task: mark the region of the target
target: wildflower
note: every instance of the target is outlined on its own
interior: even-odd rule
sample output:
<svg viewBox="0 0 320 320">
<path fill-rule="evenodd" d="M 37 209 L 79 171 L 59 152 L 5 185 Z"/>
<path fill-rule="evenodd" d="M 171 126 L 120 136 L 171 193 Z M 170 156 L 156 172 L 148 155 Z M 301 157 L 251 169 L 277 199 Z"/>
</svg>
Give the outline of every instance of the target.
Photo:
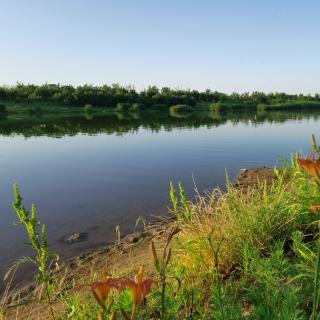
<svg viewBox="0 0 320 320">
<path fill-rule="evenodd" d="M 139 271 L 136 273 L 134 281 L 128 278 L 124 278 L 120 279 L 122 288 L 126 288 L 130 289 L 132 297 L 132 303 L 138 305 L 143 303 L 146 297 L 150 292 L 151 286 L 156 282 L 152 279 L 144 279 L 144 268 L 140 267 Z"/>
<path fill-rule="evenodd" d="M 105 314 L 111 307 L 112 302 L 107 310 L 105 303 L 111 289 L 112 288 L 120 289 L 120 285 L 118 281 L 115 279 L 109 278 L 108 277 L 106 281 L 97 281 L 90 284 L 84 284 L 79 286 L 74 289 L 78 291 L 84 288 L 84 287 L 88 287 L 92 289 L 91 290 L 96 300 L 102 309 L 102 310 L 99 314 L 98 320 L 103 319 Z"/>
<path fill-rule="evenodd" d="M 309 155 L 306 159 L 300 158 L 298 158 L 298 162 L 301 167 L 309 174 L 314 177 L 318 179 L 320 179 L 320 158 L 316 159 L 315 159 L 314 155 Z"/>
<path fill-rule="evenodd" d="M 146 297 L 150 292 L 152 284 L 156 283 L 157 282 L 152 279 L 144 279 L 144 268 L 140 267 L 139 271 L 136 273 L 134 281 L 129 278 L 119 278 L 118 280 L 119 290 L 124 290 L 122 289 L 128 288 L 131 292 L 132 302 L 133 306 L 132 310 L 131 319 L 134 320 L 136 319 L 136 315 L 137 305 L 143 305 Z M 121 311 L 125 314 L 124 310 Z M 127 318 L 127 316 L 124 317 Z"/>
<path fill-rule="evenodd" d="M 309 211 L 315 212 L 320 211 L 320 204 L 315 204 L 317 205 L 311 205 L 309 209 L 311 210 Z"/>
</svg>

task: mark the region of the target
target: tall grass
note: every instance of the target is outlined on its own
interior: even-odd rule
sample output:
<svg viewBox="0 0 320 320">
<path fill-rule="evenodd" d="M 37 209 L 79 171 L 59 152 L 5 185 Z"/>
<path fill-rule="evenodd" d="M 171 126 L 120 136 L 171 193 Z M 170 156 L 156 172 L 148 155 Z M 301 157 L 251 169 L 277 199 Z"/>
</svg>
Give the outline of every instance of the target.
<svg viewBox="0 0 320 320">
<path fill-rule="evenodd" d="M 241 290 L 254 291 L 259 289 L 245 287 L 249 285 L 243 282 L 252 264 L 247 261 L 257 261 L 261 264 L 274 254 L 276 250 L 282 253 L 277 256 L 280 265 L 286 261 L 285 255 L 292 251 L 291 246 L 293 233 L 298 232 L 316 234 L 317 230 L 313 227 L 319 216 L 310 213 L 310 205 L 319 200 L 319 191 L 316 185 L 309 183 L 309 179 L 300 169 L 293 158 L 292 165 L 281 170 L 274 169 L 275 178 L 269 185 L 264 181 L 260 181 L 255 188 L 236 188 L 228 184 L 226 194 L 218 189 L 204 195 L 199 194 L 194 202 L 188 202 L 187 207 L 184 201 L 179 201 L 172 185 L 170 193 L 174 212 L 182 232 L 178 235 L 175 244 L 176 253 L 173 258 L 176 269 L 183 273 L 185 290 L 189 291 L 188 284 L 191 283 L 202 292 L 198 302 L 198 307 L 203 309 L 205 304 L 210 305 L 211 293 L 214 289 L 215 304 L 220 311 L 215 313 L 214 319 L 232 319 L 234 314 L 236 319 L 240 319 L 239 312 L 247 302 L 241 302 L 235 291 L 228 298 L 228 280 L 232 279 L 233 283 L 238 282 L 239 276 L 242 280 L 242 286 Z M 257 308 L 262 308 L 256 315 L 260 312 L 269 312 L 270 316 L 260 319 L 292 319 L 293 314 L 297 319 L 304 313 L 302 302 L 299 306 L 299 284 L 291 291 L 287 288 L 283 294 L 288 294 L 288 305 L 283 306 L 284 310 L 282 316 L 277 316 L 271 310 L 276 309 L 281 297 L 275 296 L 270 306 L 265 305 L 262 296 L 253 302 Z M 234 298 L 238 303 L 232 311 L 223 309 L 220 305 L 228 305 Z M 261 266 L 260 277 L 268 275 L 270 265 Z M 278 278 L 273 278 L 275 288 L 277 281 L 281 281 L 281 271 Z M 248 258 L 248 253 L 256 252 L 255 258 Z M 295 266 L 297 262 L 293 260 L 285 263 Z M 307 296 L 312 296 L 312 291 L 308 290 Z M 287 277 L 295 278 L 294 272 Z M 288 311 L 288 317 L 283 314 Z M 317 261 L 313 260 L 312 267 Z M 224 283 L 221 287 L 221 279 Z M 210 314 L 209 310 L 206 315 Z"/>
<path fill-rule="evenodd" d="M 315 110 L 319 108 L 320 107 L 320 103 L 319 102 L 309 101 L 287 101 L 283 103 L 268 104 L 270 105 L 264 104 L 257 105 L 259 106 L 258 110 L 310 110 Z"/>
<path fill-rule="evenodd" d="M 297 191 L 294 186 L 293 177 L 284 184 L 284 177 L 288 174 L 288 170 L 283 170 L 271 185 L 261 182 L 254 188 L 244 190 L 228 185 L 228 192 L 224 193 L 218 189 L 203 196 L 199 195 L 195 203 L 186 204 L 182 201 L 181 208 L 175 210 L 183 232 L 179 237 L 182 255 L 181 260 L 190 271 L 193 267 L 197 274 L 212 269 L 211 249 L 207 240 L 210 235 L 211 244 L 217 246 L 223 237 L 225 241 L 221 244 L 220 257 L 223 272 L 227 275 L 242 261 L 241 257 L 244 244 L 257 249 L 263 253 L 271 252 L 275 240 L 289 240 L 292 230 L 303 228 L 303 218 L 305 206 L 297 201 Z M 181 212 L 185 213 L 186 219 L 180 219 Z"/>
</svg>

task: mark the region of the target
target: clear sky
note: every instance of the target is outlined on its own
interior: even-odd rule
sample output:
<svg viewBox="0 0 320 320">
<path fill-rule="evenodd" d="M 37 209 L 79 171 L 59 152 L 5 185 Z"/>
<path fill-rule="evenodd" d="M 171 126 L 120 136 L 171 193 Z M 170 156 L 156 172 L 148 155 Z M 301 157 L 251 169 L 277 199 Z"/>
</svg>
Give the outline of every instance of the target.
<svg viewBox="0 0 320 320">
<path fill-rule="evenodd" d="M 118 83 L 125 85 L 134 85 L 138 90 L 149 85 L 168 86 L 175 88 L 210 89 L 226 92 L 263 91 L 278 91 L 311 93 L 320 92 L 320 0 L 314 0 L 127 0 L 0 0 L 0 84 L 31 83 L 59 83 L 76 85 L 87 83 L 96 85 Z"/>
</svg>

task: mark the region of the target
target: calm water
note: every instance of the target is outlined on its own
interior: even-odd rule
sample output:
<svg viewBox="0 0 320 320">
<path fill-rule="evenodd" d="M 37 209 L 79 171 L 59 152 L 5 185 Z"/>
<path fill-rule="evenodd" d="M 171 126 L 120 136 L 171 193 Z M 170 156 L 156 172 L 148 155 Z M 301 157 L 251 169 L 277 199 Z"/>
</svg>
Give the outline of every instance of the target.
<svg viewBox="0 0 320 320">
<path fill-rule="evenodd" d="M 225 182 L 225 167 L 232 180 L 241 168 L 276 165 L 280 157 L 287 158 L 295 151 L 306 152 L 310 151 L 310 137 L 313 132 L 320 137 L 320 113 L 287 113 L 251 113 L 219 115 L 201 114 L 185 116 L 163 117 L 128 115 L 85 117 L 35 117 L 27 119 L 12 118 L 0 119 L 0 238 L 1 272 L 18 257 L 26 253 L 24 228 L 11 226 L 16 218 L 10 207 L 13 197 L 12 186 L 15 181 L 19 184 L 27 207 L 33 202 L 37 205 L 40 220 L 47 224 L 51 247 L 65 257 L 79 254 L 93 247 L 114 241 L 115 226 L 120 225 L 123 233 L 132 230 L 137 217 L 165 214 L 168 203 L 168 187 L 170 179 L 174 182 L 182 181 L 190 196 L 193 192 L 193 178 L 199 190 L 211 189 Z M 87 241 L 70 245 L 62 244 L 59 238 L 75 232 L 88 232 Z"/>
</svg>

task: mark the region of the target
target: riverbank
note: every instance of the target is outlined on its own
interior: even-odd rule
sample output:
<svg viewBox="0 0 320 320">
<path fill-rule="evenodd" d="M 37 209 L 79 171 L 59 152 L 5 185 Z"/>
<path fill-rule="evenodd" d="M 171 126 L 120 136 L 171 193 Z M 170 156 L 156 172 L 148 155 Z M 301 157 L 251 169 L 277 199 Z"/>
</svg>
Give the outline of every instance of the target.
<svg viewBox="0 0 320 320">
<path fill-rule="evenodd" d="M 319 197 L 318 190 L 294 163 L 290 168 L 280 171 L 267 168 L 251 169 L 244 169 L 236 179 L 234 187 L 230 186 L 225 194 L 216 189 L 204 196 L 199 196 L 195 202 L 185 202 L 182 188 L 177 192 L 171 189 L 174 219 L 166 219 L 150 225 L 140 232 L 125 236 L 120 242 L 118 238 L 115 245 L 98 249 L 68 261 L 55 274 L 55 279 L 59 284 L 53 305 L 57 318 L 65 319 L 67 314 L 73 313 L 72 319 L 95 319 L 98 308 L 88 293 L 75 293 L 72 289 L 80 283 L 88 283 L 109 273 L 113 277 L 132 276 L 142 264 L 150 278 L 157 279 L 157 274 L 151 249 L 151 241 L 155 242 L 157 252 L 160 253 L 172 228 L 178 226 L 181 231 L 175 236 L 171 246 L 172 256 L 168 273 L 174 278 L 168 281 L 167 304 L 168 319 L 186 319 L 202 319 L 203 314 L 207 314 L 206 318 L 221 319 L 218 312 L 225 312 L 230 316 L 223 319 L 255 319 L 259 317 L 265 319 L 293 319 L 294 314 L 307 314 L 310 307 L 309 303 L 312 299 L 312 288 L 308 286 L 308 275 L 302 274 L 302 269 L 309 268 L 311 277 L 314 272 L 315 257 L 313 254 L 314 244 L 309 234 L 317 232 L 312 223 L 318 219 L 318 215 L 308 209 Z M 19 313 L 14 309 L 8 319 L 26 319 L 49 318 L 48 308 L 44 304 L 33 302 L 29 305 L 19 307 Z M 157 313 L 151 317 L 157 308 L 157 289 L 155 288 L 148 300 L 149 316 L 145 319 L 158 319 Z M 39 295 L 39 291 L 35 290 L 22 298 L 27 300 Z M 302 250 L 310 250 L 310 260 L 305 261 L 305 257 L 300 255 Z M 263 317 L 264 312 L 271 313 L 271 318 Z M 218 311 L 219 303 L 223 303 L 223 311 Z M 282 282 L 282 290 L 274 291 Z M 171 305 L 179 302 L 179 310 Z M 223 293 L 223 297 L 219 298 L 214 295 Z M 61 292 L 67 292 L 63 299 Z M 217 306 L 212 310 L 211 303 Z M 220 288 L 216 287 L 217 280 Z M 283 314 L 289 314 L 288 318 Z"/>
<path fill-rule="evenodd" d="M 142 103 L 121 102 L 114 105 L 93 105 L 88 103 L 83 105 L 62 103 L 58 101 L 42 100 L 30 101 L 0 100 L 0 119 L 6 116 L 14 115 L 23 116 L 35 116 L 40 117 L 53 115 L 58 116 L 84 115 L 89 119 L 94 116 L 105 115 L 122 115 L 122 117 L 145 115 L 147 114 L 157 116 L 165 115 L 173 117 L 183 117 L 194 113 L 209 112 L 215 114 L 230 112 L 250 112 L 293 111 L 315 111 L 320 110 L 320 101 L 297 100 L 281 102 L 282 103 L 263 103 L 253 102 L 249 103 L 229 101 L 225 102 L 212 102 L 200 101 L 196 102 L 191 105 L 187 104 L 157 104 L 145 105 Z"/>
<path fill-rule="evenodd" d="M 162 243 L 165 236 L 167 235 L 168 229 L 173 222 L 173 218 L 163 218 L 157 222 L 147 225 L 143 231 L 136 232 L 126 235 L 115 244 L 108 245 L 94 249 L 60 263 L 58 269 L 55 267 L 54 276 L 59 282 L 60 291 L 70 290 L 71 295 L 74 287 L 76 285 L 97 277 L 103 277 L 107 274 L 111 274 L 119 276 L 125 276 L 132 275 L 138 265 L 144 265 L 147 273 L 155 272 L 152 263 L 152 254 L 150 248 L 151 241 L 157 241 L 158 244 Z M 19 311 L 15 310 L 10 310 L 6 315 L 5 319 L 49 319 L 50 315 L 46 306 L 34 301 L 25 306 L 19 307 Z M 28 285 L 19 289 L 13 289 L 6 298 L 8 303 L 20 303 L 23 301 L 32 301 L 39 296 L 39 288 L 34 281 Z M 65 306 L 58 298 L 54 303 L 55 312 L 57 317 L 61 316 L 65 314 Z"/>
</svg>

